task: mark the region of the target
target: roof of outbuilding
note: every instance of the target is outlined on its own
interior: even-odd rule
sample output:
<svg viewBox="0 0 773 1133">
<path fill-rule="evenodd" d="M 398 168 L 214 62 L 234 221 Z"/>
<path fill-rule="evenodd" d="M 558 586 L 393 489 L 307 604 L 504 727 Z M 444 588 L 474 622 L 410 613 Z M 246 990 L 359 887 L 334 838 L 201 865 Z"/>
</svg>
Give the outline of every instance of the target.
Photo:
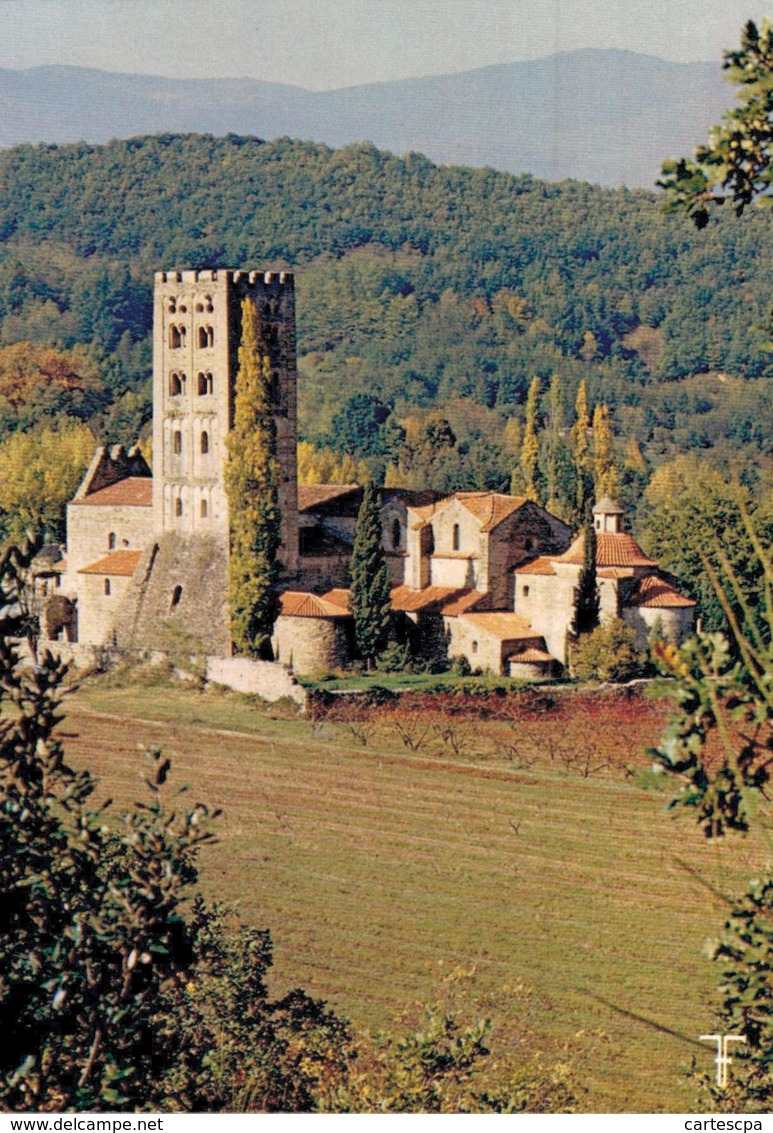
<svg viewBox="0 0 773 1133">
<path fill-rule="evenodd" d="M 509 662 L 524 663 L 556 663 L 556 659 L 549 653 L 544 650 L 534 647 L 529 647 L 509 655 L 507 659 Z"/>
<path fill-rule="evenodd" d="M 641 608 L 686 608 L 695 606 L 696 602 L 679 593 L 667 580 L 657 575 L 650 575 L 640 580 L 636 588 L 627 600 L 626 605 L 630 607 Z"/>
<path fill-rule="evenodd" d="M 122 576 L 131 577 L 134 573 L 142 554 L 140 550 L 118 550 L 89 565 L 79 569 L 78 573 L 114 576 Z"/>
<path fill-rule="evenodd" d="M 500 640 L 542 641 L 542 635 L 535 631 L 527 619 L 518 614 L 507 612 L 483 612 L 463 614 L 460 620 Z"/>
<path fill-rule="evenodd" d="M 128 477 L 83 497 L 71 501 L 71 505 L 88 506 L 127 506 L 152 507 L 152 486 L 153 482 L 151 477 Z"/>
<path fill-rule="evenodd" d="M 281 615 L 289 617 L 322 618 L 347 618 L 352 617 L 350 611 L 325 597 L 321 597 L 308 592 L 298 592 L 288 591 L 280 595 L 280 609 Z"/>
</svg>

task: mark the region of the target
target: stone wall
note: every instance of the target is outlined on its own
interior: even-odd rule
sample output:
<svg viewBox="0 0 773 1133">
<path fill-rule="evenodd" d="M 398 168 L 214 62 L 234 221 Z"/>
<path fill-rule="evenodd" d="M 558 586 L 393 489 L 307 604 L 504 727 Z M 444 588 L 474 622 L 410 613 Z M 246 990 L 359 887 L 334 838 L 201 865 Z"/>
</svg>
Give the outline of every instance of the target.
<svg viewBox="0 0 773 1133">
<path fill-rule="evenodd" d="M 467 622 L 461 617 L 451 617 L 446 619 L 446 624 L 449 635 L 448 653 L 450 658 L 459 657 L 466 657 L 472 669 L 489 670 L 496 674 L 503 674 L 503 656 L 514 649 L 516 642 L 506 643 L 479 627 Z"/>
<path fill-rule="evenodd" d="M 660 622 L 664 636 L 673 643 L 679 645 L 694 629 L 695 607 L 689 607 L 662 608 L 652 607 L 630 607 L 623 610 L 621 619 L 635 631 L 637 645 L 641 648 L 647 649 L 649 637 L 656 624 Z"/>
<path fill-rule="evenodd" d="M 73 502 L 67 506 L 67 570 L 63 588 L 74 588 L 76 584 L 75 576 L 80 568 L 95 562 L 107 555 L 113 550 L 142 549 L 147 546 L 153 535 L 153 509 L 149 507 L 124 505 L 112 506 Z M 115 536 L 115 547 L 110 547 L 110 533 Z"/>
<path fill-rule="evenodd" d="M 315 591 L 337 588 L 348 588 L 349 582 L 351 556 L 346 554 L 331 554 L 327 555 L 298 555 L 298 573 L 293 582 L 293 588 Z"/>
<path fill-rule="evenodd" d="M 136 571 L 117 626 L 117 643 L 125 649 L 169 649 L 170 633 L 179 640 L 189 637 L 193 651 L 218 656 L 230 655 L 230 637 L 227 604 L 227 554 L 223 541 L 206 535 L 184 537 L 168 534 L 161 537 L 144 554 Z"/>
<path fill-rule="evenodd" d="M 295 682 L 287 669 L 280 664 L 243 658 L 219 658 L 207 657 L 206 679 L 214 683 L 223 685 L 238 692 L 257 695 L 268 701 L 290 698 L 302 707 L 306 707 L 306 691 Z"/>
<path fill-rule="evenodd" d="M 563 665 L 566 660 L 567 630 L 573 619 L 578 567 L 557 567 L 555 575 L 547 576 L 542 575 L 520 574 L 515 575 L 515 611 L 529 621 L 536 632 L 542 634 L 549 652 Z"/>
<path fill-rule="evenodd" d="M 571 530 L 567 525 L 530 502 L 520 507 L 494 529 L 488 537 L 484 534 L 482 540 L 487 538 L 487 545 L 482 550 L 482 564 L 481 575 L 488 588 L 489 601 L 492 609 L 514 609 L 514 590 L 513 569 L 537 555 L 552 555 L 561 553 L 569 547 L 571 539 Z"/>
<path fill-rule="evenodd" d="M 272 644 L 276 661 L 291 668 L 293 672 L 308 675 L 323 673 L 344 665 L 351 655 L 351 624 L 349 619 L 295 617 L 279 616 L 275 624 Z"/>
<path fill-rule="evenodd" d="M 93 645 L 112 644 L 116 638 L 116 627 L 121 615 L 126 598 L 131 588 L 132 578 L 125 576 L 109 576 L 93 574 L 79 575 L 77 594 L 76 623 L 77 640 L 85 645 Z"/>
</svg>

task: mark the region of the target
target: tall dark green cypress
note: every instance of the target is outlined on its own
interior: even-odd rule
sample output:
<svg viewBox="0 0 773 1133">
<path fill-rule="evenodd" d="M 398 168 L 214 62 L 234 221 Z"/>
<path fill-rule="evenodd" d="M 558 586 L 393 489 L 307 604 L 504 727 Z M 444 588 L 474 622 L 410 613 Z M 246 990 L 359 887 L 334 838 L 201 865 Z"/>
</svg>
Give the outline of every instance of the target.
<svg viewBox="0 0 773 1133">
<path fill-rule="evenodd" d="M 586 505 L 583 528 L 584 541 L 583 554 L 583 562 L 579 577 L 573 631 L 575 637 L 591 632 L 598 624 L 600 599 L 597 583 L 596 560 L 596 535 L 594 526 L 591 502 L 589 500 Z"/>
<path fill-rule="evenodd" d="M 391 606 L 390 581 L 382 539 L 379 492 L 370 481 L 365 487 L 357 520 L 351 565 L 350 607 L 354 621 L 355 642 L 358 655 L 370 667 L 386 644 Z"/>
</svg>

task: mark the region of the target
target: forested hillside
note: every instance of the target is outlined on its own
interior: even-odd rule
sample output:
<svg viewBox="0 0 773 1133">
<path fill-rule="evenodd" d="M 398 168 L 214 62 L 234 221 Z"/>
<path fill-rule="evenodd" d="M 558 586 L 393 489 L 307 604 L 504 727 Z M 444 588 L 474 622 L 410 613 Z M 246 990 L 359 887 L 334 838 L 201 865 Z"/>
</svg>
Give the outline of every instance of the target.
<svg viewBox="0 0 773 1133">
<path fill-rule="evenodd" d="M 614 430 L 647 471 L 667 456 L 692 449 L 712 450 L 718 462 L 737 452 L 754 461 L 770 450 L 771 370 L 764 327 L 773 297 L 769 260 L 773 220 L 763 211 L 738 221 L 729 211 L 699 234 L 682 218 L 664 216 L 655 195 L 643 191 L 603 190 L 577 181 L 549 184 L 488 169 L 437 167 L 419 154 L 400 159 L 364 144 L 335 151 L 309 142 L 190 135 L 143 138 L 99 146 L 20 146 L 0 154 L 0 434 L 40 426 L 67 412 L 91 423 L 100 438 L 130 441 L 148 420 L 152 274 L 159 269 L 229 266 L 286 267 L 297 272 L 302 436 L 311 443 L 369 460 L 374 469 L 401 465 L 403 478 L 420 475 L 438 487 L 507 486 L 517 459 L 527 389 L 539 376 L 545 415 L 553 376 L 562 379 L 558 429 L 571 426 L 577 386 L 585 378 L 591 405 L 601 401 L 610 407 Z M 12 345 L 23 341 L 55 348 L 59 368 L 37 381 Z M 19 398 L 19 380 L 33 383 Z"/>
</svg>

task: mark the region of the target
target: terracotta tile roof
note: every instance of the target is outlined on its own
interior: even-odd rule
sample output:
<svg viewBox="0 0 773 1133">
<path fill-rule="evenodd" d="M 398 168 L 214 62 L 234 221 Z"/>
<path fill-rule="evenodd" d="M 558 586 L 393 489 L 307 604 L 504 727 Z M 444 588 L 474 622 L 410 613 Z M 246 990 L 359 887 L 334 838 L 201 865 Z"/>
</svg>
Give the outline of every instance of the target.
<svg viewBox="0 0 773 1133">
<path fill-rule="evenodd" d="M 456 499 L 481 522 L 483 531 L 487 532 L 492 530 L 527 502 L 526 497 L 516 497 L 490 491 L 485 492 L 462 492 L 456 493 Z"/>
<path fill-rule="evenodd" d="M 596 536 L 596 563 L 598 567 L 620 567 L 657 566 L 656 562 L 646 556 L 633 537 L 625 533 L 598 532 Z M 584 534 L 580 534 L 565 553 L 554 558 L 554 562 L 583 565 Z"/>
<path fill-rule="evenodd" d="M 619 567 L 600 568 L 597 572 L 597 577 L 604 579 L 615 579 L 630 578 L 634 576 L 633 568 Z"/>
<path fill-rule="evenodd" d="M 348 607 L 350 592 L 348 589 L 340 588 L 333 588 L 325 593 L 322 597 L 327 601 L 339 606 L 348 612 Z"/>
<path fill-rule="evenodd" d="M 473 589 L 467 592 L 460 592 L 458 597 L 444 604 L 442 608 L 442 612 L 444 616 L 457 616 L 473 610 L 480 600 L 485 597 L 484 592 Z"/>
<path fill-rule="evenodd" d="M 348 610 L 322 597 L 306 592 L 296 592 L 288 591 L 280 595 L 280 608 L 282 616 L 295 617 L 318 618 L 347 618 L 352 616 Z"/>
<path fill-rule="evenodd" d="M 391 595 L 393 609 L 403 612 L 416 612 L 433 607 L 438 610 L 447 602 L 469 592 L 452 587 L 429 586 L 419 590 L 415 590 L 405 585 L 392 588 Z"/>
<path fill-rule="evenodd" d="M 517 640 L 541 642 L 543 637 L 535 632 L 528 620 L 517 614 L 508 612 L 472 613 L 462 615 L 461 620 L 466 622 L 500 640 Z"/>
<path fill-rule="evenodd" d="M 515 571 L 516 574 L 535 575 L 555 575 L 556 572 L 553 566 L 551 558 L 543 556 L 536 559 L 531 562 L 518 567 Z"/>
<path fill-rule="evenodd" d="M 556 663 L 556 659 L 549 653 L 541 649 L 534 647 L 530 647 L 508 655 L 507 660 L 511 662 L 524 663 Z"/>
<path fill-rule="evenodd" d="M 645 608 L 681 608 L 694 607 L 696 602 L 682 595 L 665 579 L 656 575 L 650 575 L 640 580 L 636 588 L 625 604 L 630 607 Z"/>
<path fill-rule="evenodd" d="M 302 512 L 350 495 L 361 490 L 359 485 L 352 483 L 344 485 L 320 484 L 321 485 L 298 484 L 298 511 Z"/>
<path fill-rule="evenodd" d="M 135 571 L 142 554 L 140 550 L 120 550 L 111 553 L 94 563 L 80 569 L 77 573 L 131 577 Z"/>
<path fill-rule="evenodd" d="M 94 506 L 129 506 L 152 507 L 152 477 L 128 477 L 82 498 L 72 500 L 71 504 Z"/>
<path fill-rule="evenodd" d="M 418 521 L 414 526 L 417 527 L 421 526 L 425 523 L 435 514 L 452 502 L 454 496 L 445 496 L 429 503 L 418 506 L 411 504 L 407 504 L 408 508 L 412 514 Z"/>
<path fill-rule="evenodd" d="M 401 501 L 407 508 L 416 509 L 422 507 L 430 507 L 445 498 L 443 493 L 428 489 L 388 488 L 383 488 L 381 494 L 381 498 L 384 505 L 397 500 Z"/>
</svg>

